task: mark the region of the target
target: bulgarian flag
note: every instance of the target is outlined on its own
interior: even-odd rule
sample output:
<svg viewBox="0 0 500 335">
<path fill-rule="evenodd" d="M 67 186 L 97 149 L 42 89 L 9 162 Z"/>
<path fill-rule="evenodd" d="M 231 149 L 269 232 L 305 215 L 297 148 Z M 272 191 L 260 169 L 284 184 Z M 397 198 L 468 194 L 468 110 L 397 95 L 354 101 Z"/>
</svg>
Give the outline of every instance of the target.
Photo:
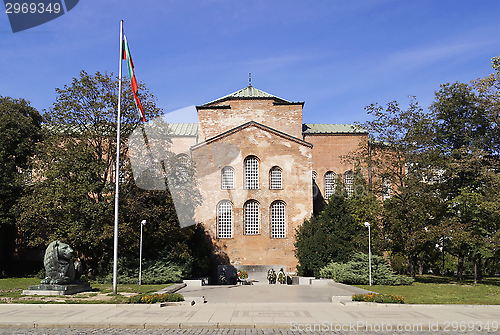
<svg viewBox="0 0 500 335">
<path fill-rule="evenodd" d="M 134 98 L 138 113 L 141 121 L 146 122 L 145 115 L 144 111 L 138 96 L 138 87 L 137 82 L 134 71 L 134 67 L 132 59 L 127 41 L 124 35 L 123 45 L 122 50 L 123 50 L 122 59 L 127 61 L 129 77 L 131 81 L 131 85 Z"/>
</svg>

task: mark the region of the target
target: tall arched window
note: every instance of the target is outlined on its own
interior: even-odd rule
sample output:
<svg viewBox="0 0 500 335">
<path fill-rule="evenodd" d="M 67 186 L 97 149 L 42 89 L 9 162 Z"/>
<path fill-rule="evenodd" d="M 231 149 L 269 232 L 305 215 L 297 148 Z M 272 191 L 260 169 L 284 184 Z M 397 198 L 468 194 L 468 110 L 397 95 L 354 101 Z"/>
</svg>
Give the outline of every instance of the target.
<svg viewBox="0 0 500 335">
<path fill-rule="evenodd" d="M 354 189 L 354 179 L 353 172 L 351 171 L 346 171 L 344 174 L 344 186 L 348 197 L 352 196 Z"/>
<path fill-rule="evenodd" d="M 319 190 L 316 182 L 317 178 L 317 173 L 314 171 L 312 171 L 312 184 L 313 198 L 315 201 L 319 192 Z"/>
<path fill-rule="evenodd" d="M 281 201 L 276 201 L 271 204 L 271 221 L 271 238 L 286 238 L 286 227 L 285 208 L 285 204 Z"/>
<path fill-rule="evenodd" d="M 222 169 L 221 184 L 221 188 L 224 189 L 234 189 L 234 171 L 232 167 L 227 166 Z"/>
<path fill-rule="evenodd" d="M 389 178 L 384 178 L 383 181 L 382 188 L 383 200 L 386 200 L 390 198 L 391 196 L 391 182 Z"/>
<path fill-rule="evenodd" d="M 244 175 L 245 183 L 245 189 L 258 189 L 259 187 L 259 163 L 257 157 L 253 156 L 250 156 L 245 159 L 244 166 L 244 171 L 245 177 Z"/>
<path fill-rule="evenodd" d="M 279 190 L 277 189 L 282 189 L 282 171 L 279 167 L 275 166 L 276 167 L 271 168 L 270 173 L 270 189 Z"/>
<path fill-rule="evenodd" d="M 188 181 L 189 177 L 191 164 L 191 160 L 187 154 L 181 154 L 177 155 L 177 161 L 175 162 L 175 166 L 179 183 L 185 183 Z"/>
<path fill-rule="evenodd" d="M 259 205 L 257 201 L 253 200 L 250 200 L 245 203 L 244 210 L 244 229 L 245 235 L 258 235 L 260 232 L 260 226 L 259 221 L 260 223 Z"/>
<path fill-rule="evenodd" d="M 325 175 L 325 199 L 328 199 L 335 191 L 335 173 L 331 171 L 328 171 Z"/>
<path fill-rule="evenodd" d="M 227 200 L 224 200 L 218 203 L 217 210 L 217 234 L 218 238 L 232 238 L 233 234 L 232 223 L 233 223 L 233 219 L 232 206 L 231 202 Z"/>
</svg>

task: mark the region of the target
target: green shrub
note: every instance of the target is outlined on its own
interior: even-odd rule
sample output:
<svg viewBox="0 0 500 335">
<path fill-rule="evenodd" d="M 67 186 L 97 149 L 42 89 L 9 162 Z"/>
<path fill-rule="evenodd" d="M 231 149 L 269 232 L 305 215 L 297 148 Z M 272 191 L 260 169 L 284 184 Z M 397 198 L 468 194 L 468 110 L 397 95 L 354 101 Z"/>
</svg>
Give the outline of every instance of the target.
<svg viewBox="0 0 500 335">
<path fill-rule="evenodd" d="M 46 277 L 46 273 L 45 268 L 43 268 L 39 270 L 36 275 L 36 278 L 41 279 L 45 279 Z"/>
<path fill-rule="evenodd" d="M 143 294 L 130 297 L 128 302 L 134 304 L 149 304 L 165 302 L 177 302 L 184 301 L 184 297 L 178 293 L 166 293 L 164 294 Z"/>
<path fill-rule="evenodd" d="M 332 279 L 337 282 L 354 285 L 369 285 L 369 264 L 368 255 L 361 253 L 357 253 L 352 256 L 350 261 L 344 264 L 333 262 L 322 268 L 319 272 L 319 277 Z M 398 285 L 411 285 L 413 282 L 413 278 L 394 274 L 382 256 L 372 255 L 372 283 L 376 285 L 389 285 L 393 286 Z"/>
<path fill-rule="evenodd" d="M 356 294 L 352 296 L 352 301 L 372 302 L 381 303 L 393 303 L 404 304 L 404 298 L 401 296 L 392 295 L 386 294 L 381 294 L 371 293 L 369 294 Z"/>
<path fill-rule="evenodd" d="M 161 260 L 144 262 L 142 264 L 141 283 L 150 285 L 161 284 L 176 282 L 180 282 L 184 276 L 184 272 L 182 267 L 162 259 Z M 118 276 L 117 280 L 119 284 L 135 284 L 138 282 L 139 262 L 137 259 L 130 259 L 120 258 L 118 261 Z M 107 276 L 97 281 L 101 282 L 112 282 L 113 275 L 112 270 Z"/>
</svg>

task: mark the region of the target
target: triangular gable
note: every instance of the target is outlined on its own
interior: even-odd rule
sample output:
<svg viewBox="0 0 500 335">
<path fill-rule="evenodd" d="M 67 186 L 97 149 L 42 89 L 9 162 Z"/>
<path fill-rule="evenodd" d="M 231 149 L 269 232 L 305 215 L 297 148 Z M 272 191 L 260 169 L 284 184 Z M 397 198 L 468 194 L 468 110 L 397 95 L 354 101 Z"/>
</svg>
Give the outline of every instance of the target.
<svg viewBox="0 0 500 335">
<path fill-rule="evenodd" d="M 220 134 L 210 138 L 198 144 L 191 147 L 191 150 L 195 150 L 201 147 L 217 141 L 225 137 L 229 136 L 242 130 L 251 127 L 255 127 L 263 130 L 285 139 L 303 145 L 312 149 L 313 145 L 312 144 L 295 137 L 282 132 L 254 121 L 251 121 L 231 129 Z"/>
</svg>

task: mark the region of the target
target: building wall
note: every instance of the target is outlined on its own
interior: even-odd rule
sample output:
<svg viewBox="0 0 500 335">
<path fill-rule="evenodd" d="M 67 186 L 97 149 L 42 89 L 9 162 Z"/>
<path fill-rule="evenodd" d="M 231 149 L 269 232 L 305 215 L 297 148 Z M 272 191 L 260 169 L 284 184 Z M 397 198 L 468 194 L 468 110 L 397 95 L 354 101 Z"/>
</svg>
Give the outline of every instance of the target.
<svg viewBox="0 0 500 335">
<path fill-rule="evenodd" d="M 189 154 L 190 152 L 190 147 L 196 145 L 197 143 L 197 138 L 194 136 L 175 136 L 171 138 L 172 142 L 170 150 L 176 154 Z"/>
<path fill-rule="evenodd" d="M 334 172 L 337 176 L 347 171 L 355 169 L 354 168 L 353 164 L 344 162 L 342 157 L 357 149 L 360 143 L 367 139 L 367 134 L 304 134 L 304 140 L 309 143 L 313 144 L 312 157 L 312 170 L 317 173 L 316 183 L 322 195 L 325 191 L 325 174 L 329 171 Z"/>
<path fill-rule="evenodd" d="M 295 229 L 300 226 L 305 218 L 309 218 L 312 212 L 311 182 L 312 156 L 312 147 L 299 140 L 292 140 L 256 126 L 248 126 L 206 145 L 201 144 L 192 149 L 192 155 L 198 170 L 199 184 L 203 199 L 203 205 L 197 208 L 195 216 L 197 222 L 202 222 L 222 254 L 226 255 L 232 264 L 256 265 L 275 264 L 283 264 L 293 271 L 298 263 L 294 253 Z M 217 206 L 220 200 L 230 200 L 233 206 L 233 238 L 217 238 Z M 286 205 L 285 210 L 287 227 L 286 238 L 270 238 L 270 206 L 274 200 L 282 200 Z M 243 210 L 245 202 L 252 199 L 259 203 L 260 215 L 260 235 L 244 235 L 244 221 Z M 259 190 L 244 190 L 244 159 L 251 154 L 259 159 Z M 269 190 L 269 171 L 274 166 L 279 166 L 282 170 L 283 190 Z M 234 170 L 234 190 L 221 190 L 221 169 L 225 166 L 231 166 Z"/>
<path fill-rule="evenodd" d="M 312 171 L 317 173 L 317 186 L 322 195 L 325 190 L 324 176 L 326 172 L 332 171 L 338 176 L 354 168 L 353 164 L 345 163 L 341 157 L 357 149 L 360 142 L 366 138 L 366 134 L 341 133 L 329 134 L 302 134 L 302 103 L 275 104 L 273 99 L 232 98 L 228 100 L 198 107 L 198 137 L 173 137 L 172 150 L 176 153 L 186 153 L 189 148 L 196 167 L 199 186 L 202 197 L 202 205 L 196 208 L 195 221 L 202 223 L 212 239 L 217 251 L 233 265 L 264 265 L 281 264 L 286 265 L 289 271 L 294 271 L 298 263 L 294 253 L 295 231 L 302 223 L 312 215 L 314 209 L 317 213 L 323 203 L 321 197 L 313 201 Z M 286 238 L 271 238 L 270 211 L 271 204 L 278 200 L 286 203 Z M 233 209 L 232 230 L 233 234 L 231 238 L 217 238 L 217 205 L 224 200 L 230 201 Z M 259 202 L 260 230 L 258 235 L 244 235 L 244 205 L 249 199 Z M 259 159 L 259 190 L 249 190 L 244 188 L 244 159 L 251 155 Z M 270 190 L 269 173 L 273 166 L 279 166 L 282 171 L 283 190 Z M 222 189 L 222 167 L 231 166 L 234 171 L 234 189 Z M 246 124 L 252 120 L 260 124 Z"/>
<path fill-rule="evenodd" d="M 261 99 L 257 100 L 247 99 L 240 99 L 221 102 L 212 106 L 230 106 L 230 109 L 212 109 L 198 108 L 199 130 L 199 142 L 201 142 L 250 121 L 254 121 L 298 138 L 302 138 L 302 104 L 298 103 L 297 104 L 275 105 L 273 99 Z"/>
</svg>

